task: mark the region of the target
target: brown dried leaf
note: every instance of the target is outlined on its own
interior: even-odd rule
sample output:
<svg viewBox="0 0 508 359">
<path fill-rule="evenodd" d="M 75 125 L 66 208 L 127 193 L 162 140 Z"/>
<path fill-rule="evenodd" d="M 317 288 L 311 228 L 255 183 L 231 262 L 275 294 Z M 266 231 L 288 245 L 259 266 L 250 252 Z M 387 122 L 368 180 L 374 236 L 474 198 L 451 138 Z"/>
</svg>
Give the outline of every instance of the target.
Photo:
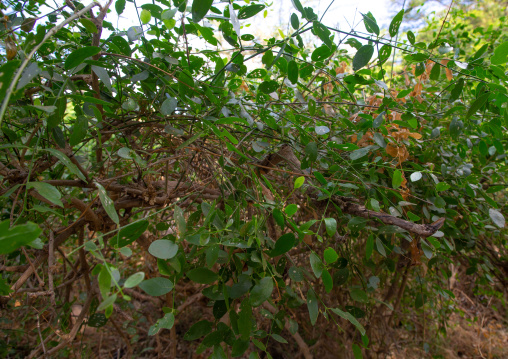
<svg viewBox="0 0 508 359">
<path fill-rule="evenodd" d="M 36 18 L 26 18 L 23 22 L 20 28 L 25 32 L 29 32 L 32 31 L 37 20 Z"/>
<path fill-rule="evenodd" d="M 17 54 L 17 48 L 16 44 L 11 36 L 10 35 L 6 37 L 5 46 L 7 57 L 8 60 L 12 60 Z"/>
</svg>

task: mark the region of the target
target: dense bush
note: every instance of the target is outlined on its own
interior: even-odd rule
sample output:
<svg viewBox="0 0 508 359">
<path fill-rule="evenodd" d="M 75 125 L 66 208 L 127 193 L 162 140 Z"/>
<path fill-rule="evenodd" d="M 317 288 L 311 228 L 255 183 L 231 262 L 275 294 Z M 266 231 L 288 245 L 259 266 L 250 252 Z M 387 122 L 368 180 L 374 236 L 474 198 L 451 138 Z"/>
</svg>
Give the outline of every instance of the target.
<svg viewBox="0 0 508 359">
<path fill-rule="evenodd" d="M 387 29 L 380 29 L 372 13 L 362 14 L 366 32 L 338 30 L 321 23 L 313 8 L 294 0 L 287 28 L 268 40 L 254 36 L 269 5 L 263 1 L 159 0 L 135 8 L 141 24 L 120 32 L 106 16 L 111 10 L 121 15 L 130 1 L 84 4 L 68 1 L 48 13 L 53 3 L 43 1 L 3 2 L 1 38 L 6 49 L 0 56 L 1 141 L 0 150 L 0 228 L 2 331 L 0 351 L 3 357 L 75 356 L 104 355 L 179 357 L 188 352 L 217 358 L 311 356 L 378 357 L 406 344 L 439 355 L 437 335 L 446 336 L 449 315 L 456 311 L 454 288 L 461 281 L 478 299 L 487 294 L 504 314 L 508 269 L 505 221 L 507 164 L 507 72 L 508 40 L 503 17 L 483 28 L 474 24 L 471 11 L 452 8 L 420 31 L 404 31 L 404 9 L 395 16 Z M 393 331 L 402 328 L 412 339 L 402 345 Z M 110 332 L 111 341 L 99 345 L 99 335 Z M 313 44 L 304 43 L 303 35 L 313 37 Z"/>
</svg>

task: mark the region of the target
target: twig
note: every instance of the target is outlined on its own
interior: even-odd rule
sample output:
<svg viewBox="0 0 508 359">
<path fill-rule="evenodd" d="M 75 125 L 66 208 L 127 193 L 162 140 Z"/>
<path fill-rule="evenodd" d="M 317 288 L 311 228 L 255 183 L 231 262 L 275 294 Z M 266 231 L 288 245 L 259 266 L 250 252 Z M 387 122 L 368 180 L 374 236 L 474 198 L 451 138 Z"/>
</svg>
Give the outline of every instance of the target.
<svg viewBox="0 0 508 359">
<path fill-rule="evenodd" d="M 110 321 L 115 329 L 120 335 L 124 341 L 127 347 L 128 354 L 128 358 L 132 353 L 132 350 L 129 339 L 121 329 L 112 317 L 110 317 L 109 321 Z"/>
<path fill-rule="evenodd" d="M 44 342 L 40 328 L 40 321 L 39 314 L 37 314 L 37 328 L 41 343 L 42 351 L 43 349 L 44 356 L 46 356 L 46 350 Z"/>
<path fill-rule="evenodd" d="M 439 31 L 434 42 L 436 45 L 439 38 L 441 32 L 443 28 L 450 11 L 453 4 L 453 0 L 451 1 L 446 14 L 444 18 Z"/>
<path fill-rule="evenodd" d="M 52 230 L 50 230 L 49 236 L 48 263 L 48 281 L 50 296 L 51 303 L 54 309 L 55 307 L 56 309 L 56 304 L 54 286 L 53 276 L 54 256 L 54 234 Z"/>
<path fill-rule="evenodd" d="M 33 271 L 39 283 L 39 286 L 42 287 L 46 284 L 45 283 L 40 277 L 36 271 L 35 267 L 31 260 L 30 260 L 29 256 L 24 247 L 22 247 L 23 255 L 24 253 L 25 257 L 29 263 L 30 267 Z"/>
<path fill-rule="evenodd" d="M 84 305 L 79 316 L 78 317 L 70 333 L 66 335 L 62 335 L 61 338 L 64 340 L 58 344 L 58 345 L 47 352 L 47 355 L 51 355 L 57 352 L 61 349 L 69 344 L 74 338 L 78 332 L 85 317 L 88 313 L 89 308 L 91 303 L 94 296 L 91 291 L 90 293 L 89 291 L 87 300 Z"/>
<path fill-rule="evenodd" d="M 37 267 L 41 265 L 47 258 L 48 253 L 46 251 L 42 251 L 37 257 L 35 262 L 31 263 L 34 265 L 29 266 L 27 269 L 20 277 L 11 287 L 12 292 L 9 296 L 11 299 L 21 287 L 35 271 Z M 85 221 L 82 219 L 72 223 L 70 226 L 64 228 L 60 233 L 55 239 L 54 245 L 58 247 L 60 245 L 68 239 L 76 230 L 75 226 L 81 226 L 85 224 Z"/>
</svg>

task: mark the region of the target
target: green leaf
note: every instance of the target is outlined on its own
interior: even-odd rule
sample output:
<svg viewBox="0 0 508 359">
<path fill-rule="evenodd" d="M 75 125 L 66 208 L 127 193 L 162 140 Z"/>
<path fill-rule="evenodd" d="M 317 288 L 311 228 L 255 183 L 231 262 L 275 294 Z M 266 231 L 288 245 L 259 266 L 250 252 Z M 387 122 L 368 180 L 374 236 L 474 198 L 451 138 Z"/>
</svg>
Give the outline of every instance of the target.
<svg viewBox="0 0 508 359">
<path fill-rule="evenodd" d="M 322 45 L 314 50 L 312 53 L 311 57 L 312 61 L 316 62 L 325 60 L 333 54 L 333 51 L 326 45 Z"/>
<path fill-rule="evenodd" d="M 324 265 L 321 260 L 317 255 L 315 252 L 311 252 L 310 257 L 309 257 L 312 270 L 317 278 L 320 278 L 324 269 Z"/>
<path fill-rule="evenodd" d="M 48 200 L 52 203 L 63 208 L 64 206 L 60 199 L 62 195 L 57 188 L 47 183 L 41 182 L 27 182 L 27 189 L 32 189 L 32 188 L 36 189 L 39 194 Z"/>
<path fill-rule="evenodd" d="M 96 310 L 99 311 L 101 311 L 113 305 L 115 302 L 117 298 L 117 294 L 114 294 L 106 298 L 105 299 L 97 308 Z M 107 314 L 106 315 L 107 317 Z"/>
<path fill-rule="evenodd" d="M 439 191 L 437 192 L 448 190 L 451 186 L 447 183 L 443 182 L 439 182 L 436 186 L 436 191 Z"/>
<path fill-rule="evenodd" d="M 184 234 L 186 231 L 186 223 L 183 211 L 180 207 L 175 205 L 174 212 L 174 216 L 175 222 L 177 226 L 178 230 L 181 234 Z"/>
<path fill-rule="evenodd" d="M 457 139 L 460 134 L 461 134 L 464 127 L 464 125 L 462 121 L 454 117 L 450 123 L 449 127 L 450 135 L 452 138 L 453 139 Z"/>
<path fill-rule="evenodd" d="M 242 7 L 238 13 L 238 19 L 243 20 L 243 19 L 247 19 L 254 16 L 260 12 L 265 9 L 266 6 L 262 4 L 253 4 L 253 5 Z"/>
<path fill-rule="evenodd" d="M 145 277 L 145 273 L 143 272 L 137 272 L 129 277 L 124 283 L 124 287 L 127 288 L 131 288 L 135 287 L 141 283 L 144 279 Z"/>
<path fill-rule="evenodd" d="M 305 149 L 305 153 L 308 157 L 310 162 L 312 162 L 316 161 L 318 154 L 318 148 L 316 143 L 314 142 L 310 142 L 306 145 Z"/>
<path fill-rule="evenodd" d="M 408 41 L 413 45 L 415 44 L 415 36 L 413 32 L 412 31 L 408 31 L 407 34 Z"/>
<path fill-rule="evenodd" d="M 300 1 L 301 0 L 292 0 L 293 5 L 299 12 L 303 13 L 304 11 L 304 9 Z"/>
<path fill-rule="evenodd" d="M 189 279 L 197 283 L 204 284 L 211 284 L 215 282 L 219 278 L 218 274 L 205 267 L 199 267 L 201 268 L 196 268 L 189 271 L 186 274 Z"/>
<path fill-rule="evenodd" d="M 380 127 L 384 120 L 384 116 L 386 113 L 387 112 L 383 111 L 374 119 L 373 124 L 373 128 L 377 128 Z"/>
<path fill-rule="evenodd" d="M 491 64 L 496 65 L 500 65 L 505 63 L 508 62 L 508 42 L 505 42 L 496 47 L 495 51 L 494 49 L 494 54 L 491 58 Z"/>
<path fill-rule="evenodd" d="M 160 277 L 156 277 L 144 281 L 139 284 L 139 287 L 149 295 L 152 296 L 160 296 L 164 295 L 168 293 L 172 290 L 174 286 L 172 281 L 166 278 Z"/>
<path fill-rule="evenodd" d="M 148 227 L 149 223 L 147 220 L 142 220 L 130 224 L 122 228 L 119 232 L 117 238 L 117 242 L 115 243 L 118 248 L 122 248 L 138 239 L 145 231 Z"/>
<path fill-rule="evenodd" d="M 247 298 L 242 301 L 240 308 L 239 316 L 238 321 L 238 329 L 242 339 L 245 340 L 249 340 L 252 325 L 251 321 L 252 315 L 252 307 L 249 298 Z"/>
<path fill-rule="evenodd" d="M 356 150 L 355 150 L 349 154 L 350 159 L 354 161 L 355 160 L 359 159 L 365 156 L 370 152 L 371 148 L 372 147 L 368 146 L 366 147 L 360 148 Z"/>
<path fill-rule="evenodd" d="M 120 36 L 114 36 L 111 41 L 121 52 L 123 54 L 127 56 L 130 56 L 132 53 L 132 51 L 127 40 Z"/>
<path fill-rule="evenodd" d="M 250 299 L 252 307 L 258 307 L 263 303 L 270 298 L 274 286 L 273 281 L 271 277 L 264 277 L 253 287 L 250 293 Z"/>
<path fill-rule="evenodd" d="M 295 84 L 298 82 L 299 72 L 299 68 L 297 63 L 293 60 L 291 60 L 288 64 L 288 78 L 291 82 L 291 83 Z"/>
<path fill-rule="evenodd" d="M 371 45 L 364 45 L 358 50 L 353 59 L 353 71 L 357 71 L 368 64 L 372 57 L 374 53 L 374 47 Z"/>
<path fill-rule="evenodd" d="M 276 223 L 283 229 L 285 225 L 285 221 L 283 213 L 278 209 L 274 209 L 272 213 Z"/>
<path fill-rule="evenodd" d="M 309 97 L 308 102 L 308 110 L 310 115 L 313 116 L 315 115 L 316 107 L 316 101 L 312 98 Z"/>
<path fill-rule="evenodd" d="M 35 223 L 29 222 L 22 225 L 13 226 L 9 228 L 10 221 L 8 219 L 0 223 L 0 254 L 6 254 L 10 253 L 14 251 L 20 247 L 32 242 L 40 235 L 42 231 Z"/>
<path fill-rule="evenodd" d="M 242 356 L 249 347 L 250 342 L 247 340 L 246 340 L 239 339 L 235 340 L 232 346 L 231 355 L 233 357 L 238 357 Z"/>
<path fill-rule="evenodd" d="M 108 196 L 106 191 L 104 187 L 98 183 L 96 182 L 95 184 L 97 187 L 99 191 L 99 197 L 102 204 L 105 210 L 108 215 L 113 221 L 115 223 L 119 226 L 119 219 L 118 215 L 114 206 L 114 204 L 110 197 Z"/>
<path fill-rule="evenodd" d="M 386 252 L 384 246 L 384 245 L 379 237 L 376 237 L 376 247 L 378 251 L 382 256 L 386 257 Z"/>
<path fill-rule="evenodd" d="M 300 25 L 298 16 L 294 13 L 293 12 L 290 19 L 291 23 L 291 24 L 294 30 L 297 30 L 299 28 L 299 24 Z"/>
<path fill-rule="evenodd" d="M 379 36 L 380 31 L 376 20 L 373 15 L 370 12 L 366 14 L 362 14 L 366 30 L 370 33 L 374 33 Z"/>
<path fill-rule="evenodd" d="M 424 295 L 422 293 L 418 293 L 416 296 L 415 301 L 415 308 L 418 309 L 422 307 L 424 305 L 425 301 Z"/>
<path fill-rule="evenodd" d="M 334 249 L 329 247 L 324 252 L 324 261 L 325 259 L 326 263 L 331 264 L 335 263 L 339 257 L 335 250 Z"/>
<path fill-rule="evenodd" d="M 307 293 L 307 305 L 309 313 L 310 320 L 312 325 L 315 325 L 316 322 L 318 317 L 319 311 L 318 301 L 315 293 L 313 289 L 311 288 L 310 287 Z"/>
<path fill-rule="evenodd" d="M 202 320 L 192 325 L 190 329 L 186 332 L 184 336 L 184 340 L 190 341 L 195 340 L 208 334 L 212 331 L 212 323 L 208 321 L 204 320 Z"/>
<path fill-rule="evenodd" d="M 380 48 L 378 57 L 380 64 L 382 64 L 388 60 L 390 55 L 391 55 L 392 47 L 388 45 L 384 45 Z"/>
<path fill-rule="evenodd" d="M 415 222 L 420 220 L 421 218 L 415 214 L 411 212 L 407 212 L 407 214 L 411 221 Z"/>
<path fill-rule="evenodd" d="M 294 187 L 295 189 L 299 188 L 303 185 L 305 181 L 305 177 L 303 176 L 301 176 L 297 178 L 296 179 L 294 183 Z"/>
<path fill-rule="evenodd" d="M 102 50 L 98 47 L 92 46 L 86 46 L 88 47 L 83 47 L 76 50 L 71 53 L 66 59 L 64 65 L 65 70 L 69 70 L 76 67 L 82 63 L 86 59 L 99 53 Z"/>
<path fill-rule="evenodd" d="M 325 286 L 325 290 L 328 294 L 333 288 L 333 280 L 328 270 L 326 269 L 324 269 L 321 278 L 323 282 L 324 288 Z"/>
<path fill-rule="evenodd" d="M 287 252 L 293 248 L 296 243 L 296 239 L 293 233 L 287 233 L 283 235 L 276 241 L 274 249 L 268 252 L 269 256 L 271 257 L 275 257 L 283 254 Z"/>
<path fill-rule="evenodd" d="M 277 334 L 271 334 L 271 337 L 278 342 L 283 344 L 287 344 L 288 343 L 287 340 L 286 340 L 281 336 Z"/>
<path fill-rule="evenodd" d="M 195 84 L 192 76 L 187 70 L 183 70 L 178 72 L 178 80 L 179 84 L 178 91 L 181 96 L 184 95 L 193 96 L 195 92 L 194 89 Z"/>
<path fill-rule="evenodd" d="M 313 24 L 313 29 L 317 36 L 327 45 L 330 50 L 332 50 L 333 44 L 330 38 L 331 34 L 331 33 L 322 23 L 318 21 L 314 21 Z"/>
<path fill-rule="evenodd" d="M 220 249 L 218 245 L 213 245 L 209 247 L 208 247 L 206 251 L 206 263 L 208 267 L 210 267 L 214 265 L 217 261 L 219 256 L 219 253 Z"/>
<path fill-rule="evenodd" d="M 489 215 L 494 224 L 500 228 L 504 228 L 506 223 L 505 218 L 502 213 L 494 209 L 490 208 L 489 211 Z"/>
<path fill-rule="evenodd" d="M 357 288 L 353 288 L 352 290 L 351 288 L 350 294 L 353 300 L 363 303 L 368 303 L 369 300 L 367 294 L 361 289 Z"/>
<path fill-rule="evenodd" d="M 392 179 L 392 186 L 393 188 L 397 188 L 400 187 L 403 181 L 402 173 L 400 170 L 396 169 L 394 172 Z"/>
<path fill-rule="evenodd" d="M 365 335 L 366 331 L 365 329 L 350 312 L 345 312 L 337 308 L 330 308 L 331 311 L 341 317 L 347 320 L 357 328 L 362 336 Z"/>
<path fill-rule="evenodd" d="M 289 204 L 284 210 L 285 213 L 290 217 L 294 215 L 298 210 L 298 206 L 295 204 Z"/>
<path fill-rule="evenodd" d="M 100 272 L 98 276 L 98 284 L 101 294 L 103 298 L 107 297 L 109 294 L 112 282 L 112 278 L 110 270 L 107 265 L 103 265 Z"/>
<path fill-rule="evenodd" d="M 88 119 L 84 116 L 78 116 L 74 125 L 72 129 L 72 131 L 71 135 L 69 139 L 69 143 L 71 146 L 75 146 L 81 143 L 84 138 L 86 137 L 88 129 Z"/>
<path fill-rule="evenodd" d="M 125 9 L 126 1 L 127 0 L 117 0 L 115 3 L 115 9 L 118 15 L 121 15 Z"/>
<path fill-rule="evenodd" d="M 266 94 L 269 94 L 274 92 L 278 89 L 279 85 L 276 81 L 272 80 L 268 81 L 265 81 L 260 84 L 258 88 L 259 90 L 260 91 Z"/>
<path fill-rule="evenodd" d="M 107 324 L 107 320 L 106 316 L 102 313 L 93 313 L 89 318 L 86 324 L 86 325 L 91 327 L 98 328 L 102 327 Z"/>
<path fill-rule="evenodd" d="M 487 101 L 490 95 L 490 93 L 485 93 L 476 99 L 471 106 L 468 111 L 466 115 L 465 119 L 468 119 L 478 111 Z"/>
<path fill-rule="evenodd" d="M 161 239 L 162 240 L 157 240 L 151 243 L 148 250 L 150 254 L 157 258 L 164 259 L 169 259 L 174 257 L 177 253 L 179 249 L 178 245 L 173 242 L 174 241 Z"/>
<path fill-rule="evenodd" d="M 429 77 L 431 80 L 438 81 L 441 71 L 441 67 L 438 63 L 434 63 L 434 64 L 431 70 Z"/>
<path fill-rule="evenodd" d="M 377 145 L 381 147 L 382 148 L 386 148 L 387 144 L 384 137 L 381 133 L 377 132 L 376 131 L 373 135 L 373 138 Z"/>
<path fill-rule="evenodd" d="M 396 36 L 399 30 L 401 23 L 403 19 L 404 11 L 404 9 L 402 9 L 392 20 L 389 26 L 389 33 L 392 38 Z"/>
<path fill-rule="evenodd" d="M 331 237 L 334 235 L 337 230 L 337 223 L 335 219 L 333 218 L 325 218 L 324 221 L 327 234 Z"/>
<path fill-rule="evenodd" d="M 367 219 L 360 217 L 352 217 L 348 222 L 348 228 L 350 228 L 353 232 L 357 232 L 361 230 L 366 226 L 367 220 Z"/>
<path fill-rule="evenodd" d="M 150 21 L 152 16 L 150 11 L 146 9 L 143 9 L 140 14 L 140 19 L 143 24 L 148 24 Z"/>
<path fill-rule="evenodd" d="M 79 21 L 85 28 L 88 32 L 93 33 L 97 33 L 98 31 L 98 30 L 95 24 L 90 20 L 86 18 L 81 18 Z"/>
<path fill-rule="evenodd" d="M 292 266 L 288 271 L 288 274 L 291 279 L 292 280 L 296 282 L 300 282 L 304 279 L 302 271 L 297 267 Z"/>
<path fill-rule="evenodd" d="M 355 342 L 352 346 L 352 348 L 354 356 L 355 359 L 363 359 L 362 351 L 361 350 L 360 346 L 358 346 Z"/>
<path fill-rule="evenodd" d="M 0 83 L 3 84 L 10 84 L 13 77 L 20 64 L 20 60 L 12 60 L 3 64 L 0 68 Z M 2 102 L 5 97 L 6 91 L 8 87 L 7 85 L 4 85 L 0 87 L 0 98 Z"/>
<path fill-rule="evenodd" d="M 198 22 L 202 20 L 206 15 L 210 9 L 213 3 L 213 0 L 194 0 L 191 8 L 192 18 L 193 22 Z"/>
<path fill-rule="evenodd" d="M 148 335 L 151 336 L 157 334 L 161 329 L 165 329 L 170 330 L 173 326 L 175 322 L 175 318 L 173 313 L 168 313 L 162 318 L 157 320 L 157 322 L 149 328 Z"/>
<path fill-rule="evenodd" d="M 263 78 L 267 75 L 267 71 L 264 69 L 260 68 L 252 71 L 247 75 L 247 78 Z"/>
<path fill-rule="evenodd" d="M 371 234 L 367 239 L 366 246 L 366 259 L 369 260 L 372 255 L 374 246 L 374 235 Z"/>
</svg>

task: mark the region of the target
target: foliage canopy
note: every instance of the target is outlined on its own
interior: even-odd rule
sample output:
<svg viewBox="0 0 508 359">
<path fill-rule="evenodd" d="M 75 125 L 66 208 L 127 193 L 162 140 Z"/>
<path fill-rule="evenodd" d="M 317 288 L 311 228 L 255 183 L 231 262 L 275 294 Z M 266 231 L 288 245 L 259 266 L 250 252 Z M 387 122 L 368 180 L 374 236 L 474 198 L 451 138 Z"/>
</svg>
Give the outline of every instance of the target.
<svg viewBox="0 0 508 359">
<path fill-rule="evenodd" d="M 24 346 L 28 357 L 65 352 L 82 324 L 97 328 L 111 324 L 123 339 L 130 354 L 137 355 L 135 342 L 143 340 L 134 328 L 149 320 L 148 338 L 171 331 L 171 340 L 197 341 L 195 351 L 217 358 L 271 356 L 274 345 L 296 346 L 306 358 L 312 358 L 313 326 L 327 326 L 330 338 L 357 358 L 388 350 L 383 331 L 395 322 L 410 323 L 427 308 L 435 320 L 431 330 L 445 334 L 447 317 L 453 310 L 453 266 L 463 266 L 478 290 L 500 296 L 507 283 L 506 203 L 508 103 L 507 83 L 508 41 L 504 17 L 489 27 L 472 26 L 467 10 L 454 9 L 418 33 L 401 31 L 405 10 L 396 13 L 387 30 L 380 27 L 372 13 L 362 14 L 366 32 L 339 30 L 321 22 L 314 9 L 294 0 L 288 27 L 269 39 L 258 38 L 254 30 L 270 6 L 263 1 L 159 0 L 136 7 L 140 25 L 122 31 L 106 20 L 112 11 L 120 16 L 133 3 L 122 0 L 84 4 L 68 1 L 48 13 L 51 3 L 43 1 L 3 2 L 1 37 L 6 51 L 0 55 L 0 159 L 0 252 L 3 261 L 0 288 L 2 306 L 37 317 L 39 329 Z M 189 306 L 201 312 L 178 339 L 174 328 Z M 81 315 L 70 321 L 71 303 L 82 304 Z M 134 310 L 133 302 L 144 303 L 155 311 Z M 17 351 L 4 344 L 0 352 L 13 357 Z M 424 339 L 425 351 L 437 351 Z M 314 44 L 306 44 L 303 36 L 312 36 Z"/>
</svg>

